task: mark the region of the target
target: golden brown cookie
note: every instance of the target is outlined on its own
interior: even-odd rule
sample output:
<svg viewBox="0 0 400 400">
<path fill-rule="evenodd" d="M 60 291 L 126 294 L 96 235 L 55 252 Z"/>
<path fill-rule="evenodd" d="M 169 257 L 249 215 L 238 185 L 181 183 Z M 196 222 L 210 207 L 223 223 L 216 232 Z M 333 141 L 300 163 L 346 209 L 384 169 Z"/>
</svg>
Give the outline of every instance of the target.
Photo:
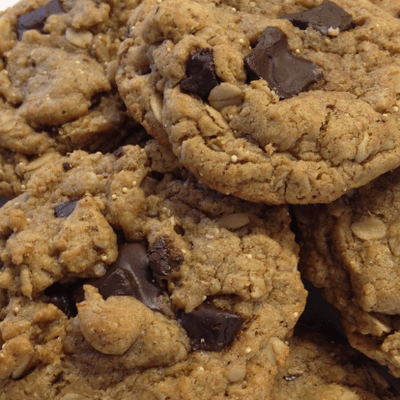
<svg viewBox="0 0 400 400">
<path fill-rule="evenodd" d="M 341 312 L 343 322 L 350 344 L 372 358 L 387 366 L 395 376 L 400 377 L 400 367 L 398 353 L 399 320 L 400 308 L 398 295 L 399 279 L 399 249 L 398 228 L 400 217 L 399 199 L 400 195 L 400 170 L 397 169 L 378 178 L 364 187 L 357 189 L 328 205 L 295 207 L 296 219 L 302 235 L 302 270 L 305 277 L 321 288 L 325 298 Z"/>
<path fill-rule="evenodd" d="M 266 207 L 221 194 L 202 185 L 180 166 L 171 150 L 152 141 L 144 149 L 137 146 L 125 146 L 111 154 L 75 152 L 44 165 L 33 173 L 23 194 L 8 202 L 0 209 L 1 296 L 0 339 L 3 344 L 0 356 L 3 360 L 0 386 L 5 399 L 11 399 L 23 392 L 26 399 L 40 398 L 63 400 L 71 398 L 110 399 L 182 399 L 240 398 L 258 399 L 267 397 L 275 383 L 275 376 L 288 355 L 287 341 L 304 307 L 306 294 L 297 269 L 298 247 L 289 228 L 290 217 L 286 206 Z"/>
<path fill-rule="evenodd" d="M 36 156 L 52 150 L 64 152 L 74 149 L 85 149 L 93 152 L 114 141 L 116 147 L 122 139 L 129 135 L 132 124 L 115 86 L 116 55 L 120 42 L 124 38 L 126 22 L 130 12 L 140 1 L 134 0 L 115 1 L 69 0 L 26 0 L 0 14 L 0 146 L 25 155 Z"/>
<path fill-rule="evenodd" d="M 353 187 L 361 186 L 399 164 L 399 125 L 398 100 L 400 68 L 400 21 L 382 9 L 365 0 L 328 2 L 312 1 L 306 5 L 299 1 L 276 2 L 269 8 L 262 3 L 259 7 L 262 13 L 244 13 L 231 2 L 214 4 L 200 0 L 147 0 L 135 9 L 129 21 L 127 37 L 120 48 L 117 81 L 120 92 L 131 113 L 160 143 L 170 143 L 174 152 L 184 166 L 194 173 L 199 180 L 216 190 L 252 201 L 271 203 L 312 203 L 332 201 Z M 304 18 L 292 14 L 308 11 Z M 293 69 L 283 67 L 294 64 Z"/>
<path fill-rule="evenodd" d="M 285 365 L 280 371 L 277 378 L 277 383 L 271 395 L 271 400 L 301 400 L 305 399 L 326 400 L 362 400 L 399 399 L 400 395 L 388 379 L 388 375 L 379 370 L 377 366 L 360 353 L 351 348 L 348 344 L 329 341 L 320 332 L 312 331 L 305 325 L 296 328 L 295 335 L 289 340 L 290 346 L 290 356 Z"/>
</svg>

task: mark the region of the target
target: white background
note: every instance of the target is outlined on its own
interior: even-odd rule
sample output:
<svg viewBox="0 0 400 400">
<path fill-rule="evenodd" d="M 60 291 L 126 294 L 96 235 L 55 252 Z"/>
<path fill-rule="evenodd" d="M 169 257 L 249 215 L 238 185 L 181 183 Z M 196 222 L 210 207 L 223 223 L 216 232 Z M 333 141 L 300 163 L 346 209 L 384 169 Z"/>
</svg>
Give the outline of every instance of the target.
<svg viewBox="0 0 400 400">
<path fill-rule="evenodd" d="M 0 11 L 2 11 L 11 6 L 17 3 L 19 1 L 17 0 L 0 0 Z"/>
</svg>

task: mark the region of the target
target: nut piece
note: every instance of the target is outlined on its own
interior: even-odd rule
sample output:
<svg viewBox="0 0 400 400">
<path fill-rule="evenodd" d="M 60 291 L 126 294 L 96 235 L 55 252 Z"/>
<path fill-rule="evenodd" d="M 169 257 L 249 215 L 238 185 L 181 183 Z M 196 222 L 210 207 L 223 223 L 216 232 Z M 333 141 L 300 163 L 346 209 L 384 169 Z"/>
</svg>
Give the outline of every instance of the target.
<svg viewBox="0 0 400 400">
<path fill-rule="evenodd" d="M 211 106 L 218 110 L 224 107 L 232 105 L 236 105 L 237 106 L 241 104 L 243 100 L 243 95 L 242 90 L 238 87 L 230 83 L 223 82 L 219 85 L 214 87 L 211 91 L 209 95 L 208 100 Z"/>
<path fill-rule="evenodd" d="M 289 355 L 289 347 L 278 338 L 276 337 L 272 337 L 269 341 L 269 343 L 267 349 L 267 354 L 268 358 L 272 365 L 282 366 L 284 365 L 286 360 Z"/>
<path fill-rule="evenodd" d="M 236 214 L 226 214 L 221 217 L 218 223 L 223 227 L 227 229 L 238 229 L 248 224 L 250 221 L 248 214 L 244 213 L 238 213 Z"/>
<path fill-rule="evenodd" d="M 234 363 L 234 364 L 229 365 L 229 366 L 224 373 L 227 379 L 231 382 L 239 382 L 244 380 L 246 373 L 246 366 L 244 365 Z"/>
<path fill-rule="evenodd" d="M 6 342 L 2 347 L 0 354 L 0 379 L 5 379 L 11 377 L 14 379 L 20 378 L 28 366 L 34 352 L 31 342 L 24 336 L 20 335 Z"/>
<path fill-rule="evenodd" d="M 162 109 L 163 101 L 161 95 L 157 94 L 159 93 L 153 93 L 150 98 L 150 102 L 151 108 L 158 122 L 162 124 Z"/>
<path fill-rule="evenodd" d="M 385 237 L 387 230 L 387 228 L 383 221 L 375 217 L 370 217 L 362 218 L 362 219 L 354 223 L 350 227 L 354 235 L 363 240 L 376 240 Z"/>
</svg>

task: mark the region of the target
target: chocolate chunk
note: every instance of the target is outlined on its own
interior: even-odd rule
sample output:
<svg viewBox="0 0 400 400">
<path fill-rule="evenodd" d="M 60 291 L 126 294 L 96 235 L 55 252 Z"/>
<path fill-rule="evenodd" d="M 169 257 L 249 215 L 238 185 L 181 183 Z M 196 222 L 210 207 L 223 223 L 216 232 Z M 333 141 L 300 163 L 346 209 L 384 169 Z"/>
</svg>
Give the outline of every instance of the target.
<svg viewBox="0 0 400 400">
<path fill-rule="evenodd" d="M 18 40 L 21 40 L 24 32 L 28 30 L 34 29 L 40 31 L 44 28 L 45 23 L 47 19 L 50 15 L 63 13 L 65 12 L 63 8 L 60 0 L 51 0 L 50 2 L 43 6 L 29 13 L 25 14 L 18 18 L 17 25 L 17 30 Z"/>
<path fill-rule="evenodd" d="M 55 283 L 46 289 L 45 288 L 44 294 L 49 298 L 49 302 L 53 304 L 66 314 L 69 318 L 73 317 L 77 315 L 77 309 L 74 303 L 70 300 L 70 295 L 74 288 L 63 285 L 59 283 Z"/>
<path fill-rule="evenodd" d="M 186 68 L 186 72 L 187 78 L 181 82 L 181 89 L 186 92 L 196 94 L 203 98 L 207 98 L 211 90 L 219 83 L 216 75 L 212 49 L 203 49 L 191 57 L 188 62 Z"/>
<path fill-rule="evenodd" d="M 169 275 L 172 271 L 180 268 L 180 265 L 183 259 L 182 255 L 175 256 L 172 260 L 167 247 L 165 237 L 159 237 L 155 243 L 148 251 L 149 265 L 156 277 L 159 278 Z"/>
<path fill-rule="evenodd" d="M 203 304 L 191 313 L 188 314 L 183 312 L 179 313 L 177 321 L 183 326 L 192 342 L 192 346 L 193 350 L 200 350 L 219 351 L 225 346 L 230 344 L 235 337 L 244 321 L 240 316 L 216 308 L 210 305 Z"/>
<path fill-rule="evenodd" d="M 11 200 L 11 198 L 4 196 L 0 196 L 0 208 L 4 206 L 7 202 Z"/>
<path fill-rule="evenodd" d="M 69 201 L 71 202 L 66 202 L 59 205 L 55 207 L 55 213 L 56 217 L 60 218 L 67 217 L 73 212 L 76 206 L 77 202 L 78 201 Z"/>
<path fill-rule="evenodd" d="M 70 170 L 72 168 L 70 164 L 66 162 L 63 162 L 62 165 L 63 169 L 66 171 Z"/>
<path fill-rule="evenodd" d="M 332 1 L 325 1 L 324 3 L 309 10 L 303 12 L 284 15 L 282 18 L 290 21 L 295 26 L 303 30 L 310 26 L 325 35 L 330 34 L 331 30 L 335 31 L 339 28 L 339 32 L 353 28 L 352 16 Z M 333 36 L 337 36 L 338 32 L 333 34 Z"/>
<path fill-rule="evenodd" d="M 321 77 L 317 65 L 311 62 L 295 56 L 288 46 L 286 37 L 279 29 L 272 27 L 267 27 L 263 32 L 256 46 L 245 59 L 245 64 L 248 71 L 248 76 L 250 80 L 264 79 L 268 82 L 270 89 L 276 92 L 281 99 L 286 99 L 294 96 L 305 90 L 312 84 L 318 81 Z"/>
<path fill-rule="evenodd" d="M 138 243 L 129 243 L 119 246 L 119 254 L 116 261 L 103 277 L 87 281 L 86 284 L 90 284 L 98 288 L 100 294 L 106 299 L 111 296 L 130 296 L 134 297 L 151 309 L 157 311 L 161 310 L 156 298 L 161 294 L 160 288 L 151 282 L 149 263 L 145 247 Z M 79 299 L 75 297 L 76 302 Z"/>
</svg>

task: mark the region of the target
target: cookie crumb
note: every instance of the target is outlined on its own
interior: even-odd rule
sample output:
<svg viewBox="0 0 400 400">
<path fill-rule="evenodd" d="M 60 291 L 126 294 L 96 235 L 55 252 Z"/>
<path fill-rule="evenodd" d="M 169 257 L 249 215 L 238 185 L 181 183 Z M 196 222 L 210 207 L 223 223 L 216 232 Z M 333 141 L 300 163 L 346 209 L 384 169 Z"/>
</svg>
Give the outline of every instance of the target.
<svg viewBox="0 0 400 400">
<path fill-rule="evenodd" d="M 327 32 L 329 36 L 333 36 L 334 37 L 338 36 L 340 34 L 340 30 L 337 26 L 337 28 L 330 27 Z"/>
</svg>

